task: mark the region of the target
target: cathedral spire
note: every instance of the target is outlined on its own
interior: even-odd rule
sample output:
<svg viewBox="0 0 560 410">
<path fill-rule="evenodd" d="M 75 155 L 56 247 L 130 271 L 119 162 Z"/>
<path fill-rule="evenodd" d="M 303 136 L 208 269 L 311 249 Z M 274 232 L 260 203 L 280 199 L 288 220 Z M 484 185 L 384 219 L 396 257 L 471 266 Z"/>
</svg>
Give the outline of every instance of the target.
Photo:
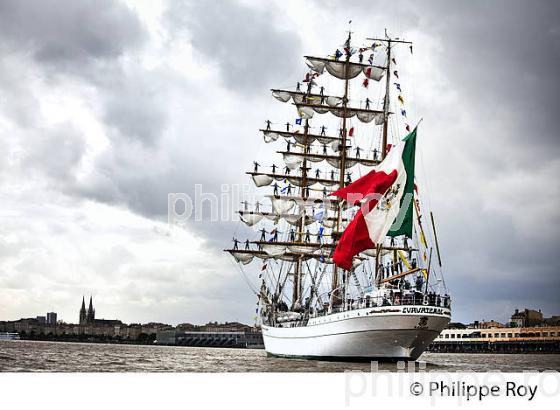
<svg viewBox="0 0 560 410">
<path fill-rule="evenodd" d="M 87 314 L 85 304 L 85 298 L 83 295 L 81 310 L 80 308 L 79 317 L 79 324 L 82 325 L 86 323 L 87 318 Z"/>
<path fill-rule="evenodd" d="M 87 313 L 87 322 L 92 324 L 95 318 L 95 311 L 93 307 L 92 298 L 91 294 L 90 296 L 89 307 Z"/>
</svg>

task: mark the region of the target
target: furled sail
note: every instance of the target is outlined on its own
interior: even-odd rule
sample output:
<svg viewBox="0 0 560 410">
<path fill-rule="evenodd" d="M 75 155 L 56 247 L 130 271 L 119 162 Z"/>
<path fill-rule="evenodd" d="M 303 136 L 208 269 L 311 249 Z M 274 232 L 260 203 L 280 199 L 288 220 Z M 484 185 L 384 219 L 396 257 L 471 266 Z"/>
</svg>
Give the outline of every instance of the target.
<svg viewBox="0 0 560 410">
<path fill-rule="evenodd" d="M 327 106 L 328 105 L 334 107 L 338 106 L 341 104 L 342 104 L 343 99 L 341 97 L 331 96 L 326 99 Z"/>
<path fill-rule="evenodd" d="M 340 168 L 340 160 L 336 158 L 327 158 L 326 160 L 328 164 L 336 168 Z M 345 164 L 345 168 L 350 168 L 354 166 L 358 163 L 358 160 L 354 160 L 350 159 L 347 158 Z"/>
<path fill-rule="evenodd" d="M 327 161 L 328 164 L 336 168 L 340 168 L 340 158 L 336 156 L 332 156 L 319 154 L 313 154 L 297 152 L 291 152 L 279 151 L 283 154 L 284 160 L 290 169 L 295 169 L 299 167 L 304 157 L 309 161 L 313 163 L 317 163 L 323 161 Z M 358 164 L 369 167 L 376 166 L 380 161 L 369 158 L 361 158 L 346 156 L 345 168 L 350 168 Z M 289 164 L 297 162 L 296 158 L 299 158 L 298 166 L 292 168 Z"/>
<path fill-rule="evenodd" d="M 314 116 L 315 110 L 315 106 L 311 105 L 307 106 L 306 105 L 298 104 L 297 107 L 299 116 L 304 119 L 310 119 Z M 320 113 L 324 113 L 328 111 L 328 107 L 325 111 Z"/>
<path fill-rule="evenodd" d="M 231 251 L 230 252 L 230 253 L 234 258 L 236 261 L 245 265 L 246 265 L 252 262 L 254 255 L 250 253 Z"/>
<path fill-rule="evenodd" d="M 304 159 L 300 156 L 289 154 L 284 154 L 283 157 L 284 161 L 286 165 L 289 169 L 294 170 L 300 167 Z"/>
<path fill-rule="evenodd" d="M 264 140 L 267 144 L 268 143 L 278 140 L 280 136 L 284 138 L 287 141 L 291 139 L 295 140 L 295 141 L 300 144 L 304 145 L 307 137 L 307 143 L 311 144 L 316 141 L 322 144 L 329 144 L 333 142 L 339 141 L 342 139 L 339 137 L 334 137 L 323 135 L 312 134 L 308 133 L 307 135 L 297 132 L 291 132 L 272 130 L 266 130 L 262 129 Z"/>
<path fill-rule="evenodd" d="M 355 116 L 363 123 L 369 123 L 375 120 L 375 125 L 380 125 L 384 123 L 385 116 L 384 112 L 380 111 L 347 107 L 333 107 L 319 106 L 312 104 L 306 104 L 302 103 L 296 105 L 298 112 L 302 118 L 307 119 L 312 118 L 315 112 L 321 114 L 329 112 L 338 117 L 343 118 L 351 118 Z"/>
<path fill-rule="evenodd" d="M 263 131 L 264 142 L 269 143 L 278 140 L 281 134 L 277 132 L 273 131 Z"/>
<path fill-rule="evenodd" d="M 292 96 L 292 93 L 288 91 L 280 90 L 272 90 L 272 95 L 277 99 L 282 102 L 286 102 L 289 101 Z"/>
<path fill-rule="evenodd" d="M 334 197 L 309 197 L 304 199 L 299 196 L 286 196 L 288 195 L 279 196 L 269 195 L 274 212 L 279 213 L 284 213 L 290 210 L 297 204 L 301 208 L 305 207 L 310 208 L 314 207 L 318 205 L 323 206 L 325 210 L 332 209 L 336 209 L 338 203 L 338 199 Z"/>
<path fill-rule="evenodd" d="M 273 178 L 267 175 L 261 174 L 254 174 L 253 173 L 252 178 L 256 186 L 259 187 L 266 186 L 271 184 L 273 180 Z"/>
<path fill-rule="evenodd" d="M 261 213 L 255 212 L 249 212 L 251 213 L 245 212 L 240 212 L 240 216 L 241 220 L 249 226 L 253 226 L 254 225 L 262 220 L 263 216 Z"/>
<path fill-rule="evenodd" d="M 293 102 L 297 104 L 304 103 L 314 104 L 319 106 L 326 102 L 330 106 L 337 106 L 341 104 L 344 98 L 338 96 L 334 96 L 321 94 L 305 93 L 298 91 L 291 91 L 275 89 L 272 89 L 272 95 L 277 99 L 282 102 L 288 102 L 291 98 Z"/>
<path fill-rule="evenodd" d="M 385 72 L 385 68 L 380 66 L 349 62 L 332 60 L 324 58 L 306 56 L 306 63 L 311 69 L 320 74 L 326 69 L 329 74 L 339 79 L 352 79 L 358 76 L 362 71 L 366 77 L 375 81 L 380 81 Z"/>
<path fill-rule="evenodd" d="M 314 57 L 306 57 L 308 66 L 313 70 L 321 74 L 326 70 L 330 74 L 339 79 L 352 79 L 359 75 L 363 68 L 361 65 L 354 63 L 348 63 L 341 61 L 332 60 Z"/>
<path fill-rule="evenodd" d="M 277 256 L 282 255 L 287 252 L 286 251 L 287 247 L 283 245 L 279 245 L 272 243 L 268 243 L 266 244 L 262 244 L 261 246 L 265 253 L 270 256 L 274 257 Z"/>
</svg>

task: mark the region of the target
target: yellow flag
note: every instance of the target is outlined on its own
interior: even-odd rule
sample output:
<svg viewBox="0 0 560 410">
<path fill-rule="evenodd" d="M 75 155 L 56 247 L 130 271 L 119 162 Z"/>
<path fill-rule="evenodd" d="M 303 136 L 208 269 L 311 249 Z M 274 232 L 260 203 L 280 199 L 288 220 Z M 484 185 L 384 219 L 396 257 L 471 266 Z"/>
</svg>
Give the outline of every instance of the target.
<svg viewBox="0 0 560 410">
<path fill-rule="evenodd" d="M 404 254 L 400 249 L 398 252 L 400 258 L 408 269 L 410 270 L 412 269 L 411 266 L 407 260 L 405 255 Z"/>
<path fill-rule="evenodd" d="M 425 248 L 426 246 L 427 248 L 427 244 L 423 230 L 422 228 L 420 234 L 420 237 L 421 241 Z"/>
<path fill-rule="evenodd" d="M 422 273 L 423 273 L 425 279 L 427 280 L 428 278 L 428 273 L 427 269 L 422 269 Z"/>
</svg>

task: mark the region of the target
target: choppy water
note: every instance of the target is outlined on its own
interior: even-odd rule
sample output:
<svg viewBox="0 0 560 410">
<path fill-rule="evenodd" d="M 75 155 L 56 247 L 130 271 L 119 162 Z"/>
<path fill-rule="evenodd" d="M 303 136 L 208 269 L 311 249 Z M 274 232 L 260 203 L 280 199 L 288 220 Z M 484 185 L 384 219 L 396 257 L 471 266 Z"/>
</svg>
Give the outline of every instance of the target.
<svg viewBox="0 0 560 410">
<path fill-rule="evenodd" d="M 0 341 L 0 371 L 5 372 L 341 372 L 349 370 L 371 371 L 371 363 L 355 363 L 269 358 L 263 350 L 239 349 L 153 346 L 147 346 L 25 341 Z M 560 371 L 560 355 L 509 355 L 487 354 L 445 354 L 425 353 L 419 360 L 426 363 L 426 370 L 451 372 L 462 371 L 494 371 L 511 372 L 553 370 Z M 396 363 L 379 363 L 378 369 L 394 371 L 398 370 Z"/>
</svg>

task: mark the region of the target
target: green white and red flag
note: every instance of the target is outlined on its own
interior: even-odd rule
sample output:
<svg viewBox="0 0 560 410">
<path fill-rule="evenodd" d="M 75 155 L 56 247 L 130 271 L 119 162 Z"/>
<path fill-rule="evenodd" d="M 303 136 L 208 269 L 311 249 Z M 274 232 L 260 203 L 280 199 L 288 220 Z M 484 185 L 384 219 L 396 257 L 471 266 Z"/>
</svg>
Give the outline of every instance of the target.
<svg viewBox="0 0 560 410">
<path fill-rule="evenodd" d="M 412 210 L 414 190 L 414 171 L 416 136 L 416 128 L 398 144 L 392 148 L 383 161 L 373 170 L 351 184 L 336 191 L 332 195 L 340 197 L 355 205 L 361 204 L 360 208 L 341 236 L 333 255 L 333 259 L 336 265 L 347 270 L 352 269 L 352 258 L 366 249 L 373 249 L 384 240 L 385 236 L 392 236 L 405 235 L 412 238 Z"/>
</svg>

